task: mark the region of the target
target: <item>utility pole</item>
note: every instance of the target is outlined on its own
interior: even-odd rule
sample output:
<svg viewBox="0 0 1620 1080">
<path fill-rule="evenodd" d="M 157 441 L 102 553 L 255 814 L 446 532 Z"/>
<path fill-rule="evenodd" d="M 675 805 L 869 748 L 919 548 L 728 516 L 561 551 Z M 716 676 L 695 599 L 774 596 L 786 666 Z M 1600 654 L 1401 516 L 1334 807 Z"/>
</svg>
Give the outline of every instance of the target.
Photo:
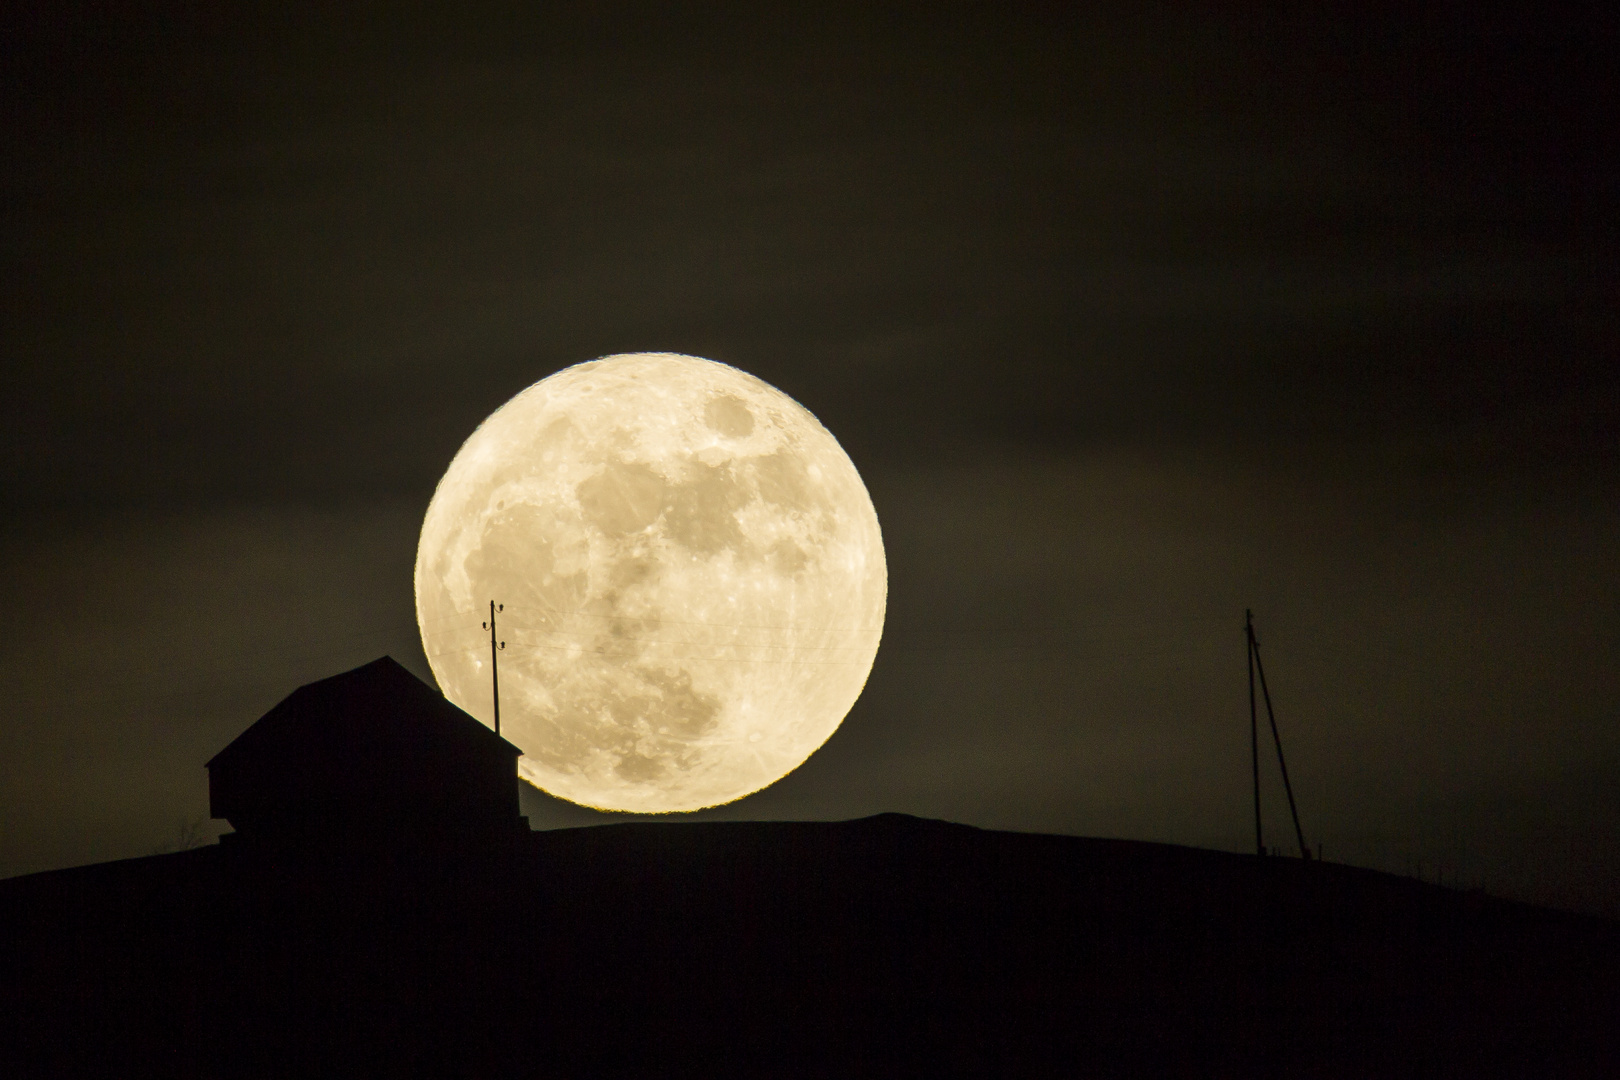
<svg viewBox="0 0 1620 1080">
<path fill-rule="evenodd" d="M 1312 857 L 1303 835 L 1289 778 L 1280 738 L 1259 652 L 1259 645 L 1252 626 L 1252 612 L 1246 612 L 1246 633 L 1249 647 L 1250 671 L 1251 740 L 1254 765 L 1257 844 L 1259 840 L 1259 805 L 1257 727 L 1254 693 L 1254 678 L 1257 671 L 1279 761 L 1279 765 L 1299 846 L 1301 858 L 1307 861 Z M 1265 853 L 1262 845 L 1258 853 Z"/>
<path fill-rule="evenodd" d="M 491 599 L 490 606 L 490 619 L 482 625 L 490 631 L 490 642 L 492 666 L 492 693 L 494 712 L 494 731 L 498 736 L 501 730 L 500 723 L 498 674 L 498 651 L 504 649 L 504 641 L 497 642 L 496 625 L 496 612 L 504 610 L 504 605 L 498 605 Z"/>
</svg>

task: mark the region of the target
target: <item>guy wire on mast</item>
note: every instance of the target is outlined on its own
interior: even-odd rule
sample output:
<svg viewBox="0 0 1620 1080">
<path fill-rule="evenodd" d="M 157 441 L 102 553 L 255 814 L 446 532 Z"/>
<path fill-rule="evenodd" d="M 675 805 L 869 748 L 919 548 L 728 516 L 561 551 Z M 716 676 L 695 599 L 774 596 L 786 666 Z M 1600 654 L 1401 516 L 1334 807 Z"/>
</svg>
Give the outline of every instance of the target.
<svg viewBox="0 0 1620 1080">
<path fill-rule="evenodd" d="M 1279 766 L 1302 859 L 1309 861 L 1311 855 L 1303 834 L 1288 774 L 1279 732 L 1260 657 L 1258 641 L 1253 628 L 1252 610 L 1246 609 L 1245 631 L 1249 666 L 1249 694 L 1251 721 L 1251 751 L 1257 855 L 1267 854 L 1261 829 L 1261 804 L 1260 797 L 1257 713 L 1255 695 L 1255 678 L 1258 673 L 1260 689 L 1266 708 L 1279 762 Z"/>
</svg>

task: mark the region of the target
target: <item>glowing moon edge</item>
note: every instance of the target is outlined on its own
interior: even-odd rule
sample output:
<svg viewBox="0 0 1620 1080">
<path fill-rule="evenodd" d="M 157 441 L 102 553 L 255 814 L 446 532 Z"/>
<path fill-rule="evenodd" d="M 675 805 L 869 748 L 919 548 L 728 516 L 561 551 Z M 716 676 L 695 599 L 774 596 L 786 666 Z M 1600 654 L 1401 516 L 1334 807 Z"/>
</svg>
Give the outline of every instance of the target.
<svg viewBox="0 0 1620 1080">
<path fill-rule="evenodd" d="M 876 510 L 853 462 L 811 412 L 775 387 L 730 365 L 670 352 L 611 355 L 561 370 L 519 393 L 480 424 L 453 458 L 424 516 L 415 569 L 416 617 L 429 664 L 446 697 L 488 725 L 493 721 L 487 602 L 504 604 L 498 623 L 507 646 L 499 658 L 502 734 L 522 749 L 518 775 L 552 795 L 596 809 L 643 813 L 685 812 L 732 802 L 770 785 L 797 768 L 831 737 L 865 687 L 881 637 L 887 602 L 887 570 Z"/>
</svg>

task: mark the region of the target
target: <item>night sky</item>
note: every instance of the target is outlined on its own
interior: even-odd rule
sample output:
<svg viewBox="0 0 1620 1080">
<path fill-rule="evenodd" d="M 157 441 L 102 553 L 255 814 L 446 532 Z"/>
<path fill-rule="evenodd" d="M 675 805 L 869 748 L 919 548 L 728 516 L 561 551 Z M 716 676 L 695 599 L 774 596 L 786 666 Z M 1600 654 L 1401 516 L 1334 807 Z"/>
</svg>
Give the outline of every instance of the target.
<svg viewBox="0 0 1620 1080">
<path fill-rule="evenodd" d="M 1236 18 L 1185 5 L 924 4 L 376 5 L 12 4 L 3 18 L 0 471 L 0 875 L 152 853 L 207 813 L 205 761 L 294 687 L 389 653 L 425 678 L 410 579 L 419 525 L 438 478 L 476 423 L 524 387 L 565 366 L 617 351 L 682 351 L 738 365 L 795 396 L 837 436 L 866 479 L 884 530 L 891 579 L 886 634 L 865 693 L 829 744 L 774 788 L 694 818 L 849 818 L 889 810 L 990 826 L 1253 850 L 1243 609 L 1253 608 L 1306 836 L 1328 858 L 1620 915 L 1620 22 L 1607 5 L 1259 5 Z M 528 790 L 524 808 L 538 828 L 614 819 Z M 1268 843 L 1292 843 L 1273 758 L 1266 762 Z"/>
</svg>

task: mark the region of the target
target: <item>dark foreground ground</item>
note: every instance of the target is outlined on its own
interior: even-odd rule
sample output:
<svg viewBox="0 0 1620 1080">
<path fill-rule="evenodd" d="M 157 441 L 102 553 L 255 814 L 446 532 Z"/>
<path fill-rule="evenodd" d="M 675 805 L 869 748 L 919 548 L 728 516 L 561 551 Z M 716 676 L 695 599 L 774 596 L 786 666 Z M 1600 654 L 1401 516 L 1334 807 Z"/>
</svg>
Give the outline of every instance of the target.
<svg viewBox="0 0 1620 1080">
<path fill-rule="evenodd" d="M 1357 869 L 1141 843 L 991 832 L 892 815 L 842 823 L 629 824 L 535 834 L 515 857 L 466 860 L 256 852 L 229 845 L 0 881 L 0 1075 L 759 1077 L 1021 1076 L 1564 1077 L 1620 1075 L 1620 924 L 1541 910 Z"/>
</svg>

